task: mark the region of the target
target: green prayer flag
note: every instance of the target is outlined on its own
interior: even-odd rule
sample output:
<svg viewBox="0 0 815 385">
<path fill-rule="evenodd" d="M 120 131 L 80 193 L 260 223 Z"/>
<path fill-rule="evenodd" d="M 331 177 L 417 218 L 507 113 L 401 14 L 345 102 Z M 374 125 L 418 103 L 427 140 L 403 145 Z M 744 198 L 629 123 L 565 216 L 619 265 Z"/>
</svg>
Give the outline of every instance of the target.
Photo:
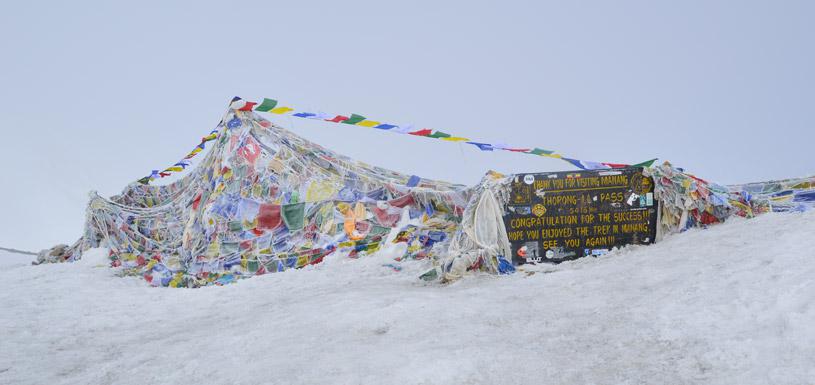
<svg viewBox="0 0 815 385">
<path fill-rule="evenodd" d="M 301 230 L 304 226 L 304 215 L 305 202 L 300 203 L 284 205 L 281 207 L 281 211 L 283 219 L 287 227 L 290 231 Z"/>
<path fill-rule="evenodd" d="M 365 120 L 367 119 L 363 116 L 356 114 L 352 114 L 350 118 L 346 120 L 342 121 L 342 123 L 349 124 L 356 124 Z"/>
<path fill-rule="evenodd" d="M 256 259 L 251 259 L 247 261 L 247 269 L 252 273 L 256 273 L 259 269 L 259 261 Z"/>
<path fill-rule="evenodd" d="M 275 108 L 277 104 L 277 101 L 272 99 L 264 98 L 263 102 L 259 105 L 255 107 L 255 111 L 267 112 Z"/>
<path fill-rule="evenodd" d="M 239 243 L 232 241 L 222 241 L 220 249 L 220 257 L 228 257 L 237 254 L 239 249 Z"/>
<path fill-rule="evenodd" d="M 427 137 L 436 138 L 442 138 L 451 137 L 451 135 L 440 131 L 436 131 Z"/>
<path fill-rule="evenodd" d="M 551 151 L 538 148 L 534 148 L 534 149 L 529 152 L 529 153 L 537 155 L 550 155 L 554 153 L 554 151 Z"/>
<path fill-rule="evenodd" d="M 655 158 L 650 160 L 636 164 L 632 165 L 632 167 L 651 167 L 653 164 L 658 158 Z"/>
</svg>

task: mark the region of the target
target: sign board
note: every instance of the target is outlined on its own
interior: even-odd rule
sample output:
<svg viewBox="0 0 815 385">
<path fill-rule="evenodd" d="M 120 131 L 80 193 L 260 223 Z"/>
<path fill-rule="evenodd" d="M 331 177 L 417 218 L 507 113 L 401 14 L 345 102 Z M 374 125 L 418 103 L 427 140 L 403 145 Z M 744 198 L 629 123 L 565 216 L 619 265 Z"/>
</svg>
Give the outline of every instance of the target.
<svg viewBox="0 0 815 385">
<path fill-rule="evenodd" d="M 513 177 L 509 202 L 505 208 L 504 222 L 511 245 L 514 264 L 546 262 L 560 262 L 590 255 L 601 255 L 616 247 L 631 244 L 649 244 L 655 242 L 658 210 L 658 203 L 654 198 L 654 184 L 652 178 L 642 175 L 642 168 L 627 168 L 623 169 L 517 174 Z"/>
</svg>

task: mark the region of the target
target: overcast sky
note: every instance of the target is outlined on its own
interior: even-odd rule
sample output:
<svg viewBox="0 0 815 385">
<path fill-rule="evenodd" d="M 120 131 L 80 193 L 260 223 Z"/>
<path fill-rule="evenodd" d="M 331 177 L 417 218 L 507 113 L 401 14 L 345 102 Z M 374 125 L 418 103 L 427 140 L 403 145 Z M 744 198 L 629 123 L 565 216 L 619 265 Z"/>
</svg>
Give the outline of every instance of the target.
<svg viewBox="0 0 815 385">
<path fill-rule="evenodd" d="M 599 161 L 633 163 L 657 156 L 713 182 L 736 183 L 815 174 L 812 156 L 815 117 L 815 1 L 505 1 L 490 2 L 276 1 L 107 2 L 5 1 L 0 12 L 0 110 L 3 138 L 0 150 L 3 171 L 0 246 L 37 250 L 59 243 L 72 243 L 82 233 L 88 191 L 114 195 L 130 182 L 178 161 L 217 123 L 233 95 L 255 100 L 270 97 L 297 108 L 334 113 L 355 113 L 396 124 L 410 123 L 476 139 L 552 149 L 576 158 Z M 565 162 L 519 154 L 480 152 L 472 146 L 388 133 L 373 129 L 276 117 L 278 123 L 307 138 L 362 161 L 421 176 L 474 185 L 489 168 L 507 173 L 572 169 Z"/>
</svg>

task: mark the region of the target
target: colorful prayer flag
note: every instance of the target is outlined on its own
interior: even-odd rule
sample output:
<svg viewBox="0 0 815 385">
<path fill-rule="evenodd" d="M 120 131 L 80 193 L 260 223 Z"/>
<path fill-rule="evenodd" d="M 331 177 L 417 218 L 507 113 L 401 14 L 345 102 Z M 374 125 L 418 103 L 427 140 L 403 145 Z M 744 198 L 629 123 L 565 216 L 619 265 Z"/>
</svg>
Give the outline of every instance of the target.
<svg viewBox="0 0 815 385">
<path fill-rule="evenodd" d="M 268 112 L 275 108 L 277 104 L 277 101 L 272 99 L 264 98 L 263 102 L 255 108 L 255 111 Z"/>
<path fill-rule="evenodd" d="M 367 119 L 363 116 L 355 114 L 352 114 L 351 117 L 344 121 L 342 121 L 342 123 L 355 125 Z"/>
</svg>

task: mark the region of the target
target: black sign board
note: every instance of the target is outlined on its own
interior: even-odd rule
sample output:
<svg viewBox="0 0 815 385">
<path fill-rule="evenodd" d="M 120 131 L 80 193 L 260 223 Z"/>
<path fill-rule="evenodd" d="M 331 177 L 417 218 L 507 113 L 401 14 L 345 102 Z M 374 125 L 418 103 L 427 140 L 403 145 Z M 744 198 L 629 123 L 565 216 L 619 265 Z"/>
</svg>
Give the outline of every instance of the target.
<svg viewBox="0 0 815 385">
<path fill-rule="evenodd" d="M 630 244 L 649 244 L 655 242 L 657 221 L 658 203 L 653 197 L 654 184 L 652 179 L 643 175 L 641 167 L 620 169 L 526 174 L 517 174 L 513 177 L 509 202 L 505 208 L 504 221 L 512 250 L 514 264 L 545 262 L 559 262 L 587 256 L 604 254 L 614 247 Z"/>
</svg>

